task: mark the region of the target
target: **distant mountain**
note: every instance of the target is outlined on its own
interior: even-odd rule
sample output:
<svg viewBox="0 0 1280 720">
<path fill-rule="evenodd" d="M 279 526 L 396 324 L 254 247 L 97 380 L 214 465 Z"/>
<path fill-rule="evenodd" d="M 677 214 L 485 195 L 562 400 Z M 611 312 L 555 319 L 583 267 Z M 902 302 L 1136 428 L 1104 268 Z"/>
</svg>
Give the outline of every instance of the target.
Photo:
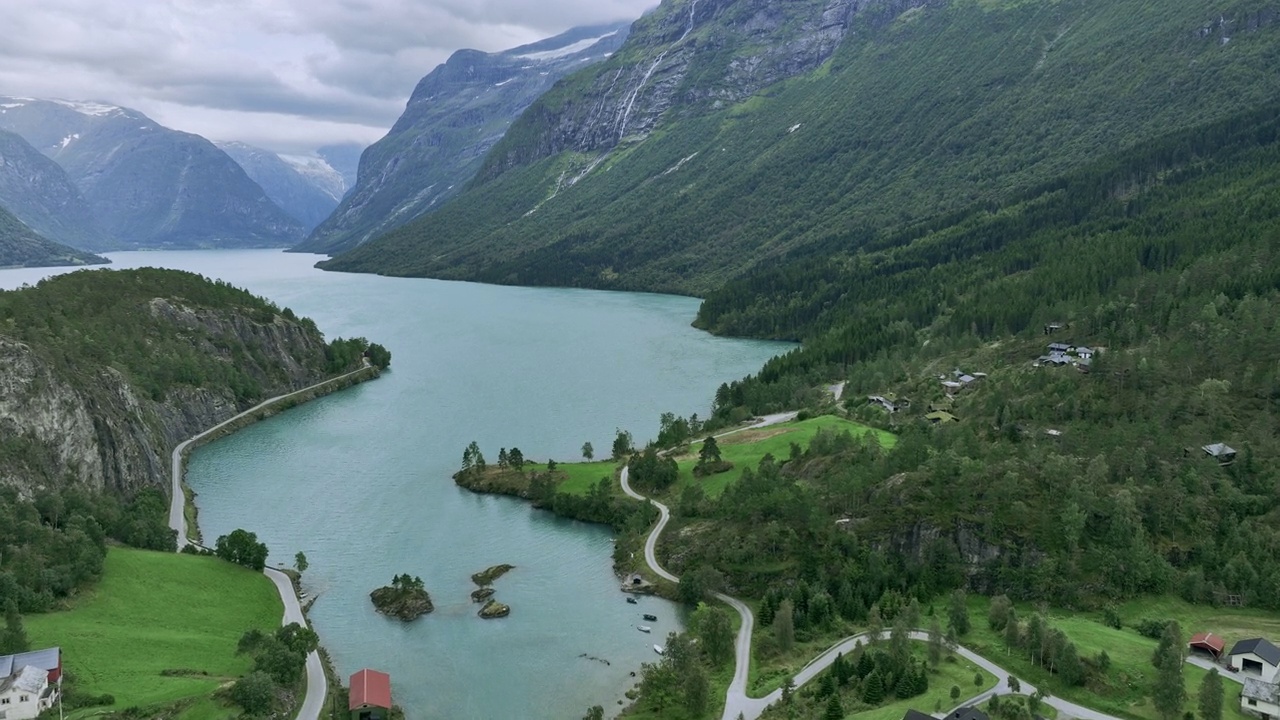
<svg viewBox="0 0 1280 720">
<path fill-rule="evenodd" d="M 0 97 L 0 128 L 17 134 L 61 166 L 84 197 L 113 247 L 274 247 L 292 244 L 306 233 L 302 225 L 279 209 L 233 159 L 202 137 L 165 128 L 138 111 L 106 104 Z"/>
<path fill-rule="evenodd" d="M 37 234 L 4 208 L 0 207 L 0 268 L 17 266 L 34 267 L 99 264 L 109 263 L 109 260 L 53 242 Z"/>
<path fill-rule="evenodd" d="M 319 147 L 317 154 L 327 164 L 339 173 L 344 183 L 344 194 L 354 188 L 357 182 L 358 170 L 361 156 L 365 149 L 365 145 L 355 144 L 339 144 Z"/>
<path fill-rule="evenodd" d="M 320 225 L 297 250 L 334 253 L 350 249 L 421 216 L 461 190 L 475 174 L 488 150 L 500 139 L 514 120 L 535 100 L 563 76 L 603 60 L 621 46 L 629 31 L 629 22 L 575 29 L 549 39 L 496 54 L 461 49 L 419 82 L 403 114 L 385 138 L 367 149 L 361 159 L 357 184 L 329 219 Z"/>
<path fill-rule="evenodd" d="M 258 184 L 272 201 L 309 230 L 329 216 L 344 194 L 345 188 L 341 175 L 320 158 L 287 158 L 264 149 L 237 142 L 214 144 L 236 161 L 252 180 Z"/>
<path fill-rule="evenodd" d="M 57 242 L 87 250 L 101 250 L 110 247 L 110 242 L 97 224 L 87 202 L 59 165 L 38 151 L 17 134 L 0 130 L 0 204 L 37 233 Z M 0 107 L 0 114 L 6 113 L 6 108 Z"/>
</svg>

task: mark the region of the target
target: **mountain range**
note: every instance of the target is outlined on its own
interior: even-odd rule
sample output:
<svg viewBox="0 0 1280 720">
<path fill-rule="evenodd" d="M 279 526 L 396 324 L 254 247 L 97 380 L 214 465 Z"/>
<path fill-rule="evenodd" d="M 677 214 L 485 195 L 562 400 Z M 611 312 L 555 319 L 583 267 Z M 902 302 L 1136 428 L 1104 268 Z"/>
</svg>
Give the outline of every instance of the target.
<svg viewBox="0 0 1280 720">
<path fill-rule="evenodd" d="M 0 203 L 29 225 L 48 233 L 51 239 L 92 250 L 173 247 L 277 247 L 292 244 L 305 234 L 305 226 L 277 207 L 254 181 L 225 153 L 200 136 L 165 128 L 137 111 L 108 104 L 0 97 L 0 129 L 18 136 L 57 165 L 78 194 L 77 198 L 48 164 L 38 164 L 29 153 L 8 153 L 25 157 L 25 166 L 39 169 L 42 184 L 56 191 L 48 195 L 38 188 L 32 193 L 9 192 L 15 182 L 0 180 Z"/>
<path fill-rule="evenodd" d="M 337 206 L 348 188 L 342 174 L 321 158 L 285 157 L 264 149 L 238 142 L 220 142 L 214 144 L 233 159 L 255 183 L 259 185 L 274 203 L 309 230 L 324 220 Z"/>
<path fill-rule="evenodd" d="M 496 144 L 468 189 L 436 212 L 320 265 L 327 269 L 511 283 L 649 290 L 703 295 L 757 268 L 822 245 L 853 249 L 880 231 L 924 221 L 976 203 L 999 200 L 1128 146 L 1254 107 L 1280 93 L 1280 60 L 1275 55 L 1277 3 L 1118 0 L 1112 3 L 943 0 L 806 0 L 781 4 L 757 0 L 668 0 L 635 23 L 625 44 L 605 61 L 567 77 L 537 100 Z"/>
<path fill-rule="evenodd" d="M 295 249 L 302 251 L 335 253 L 350 249 L 413 220 L 458 194 L 476 173 L 490 148 L 501 139 L 511 123 L 532 103 L 563 76 L 601 62 L 620 47 L 627 36 L 629 23 L 576 28 L 552 38 L 498 53 L 461 49 L 419 82 L 402 115 L 386 136 L 363 153 L 357 184 L 335 212 Z"/>
</svg>

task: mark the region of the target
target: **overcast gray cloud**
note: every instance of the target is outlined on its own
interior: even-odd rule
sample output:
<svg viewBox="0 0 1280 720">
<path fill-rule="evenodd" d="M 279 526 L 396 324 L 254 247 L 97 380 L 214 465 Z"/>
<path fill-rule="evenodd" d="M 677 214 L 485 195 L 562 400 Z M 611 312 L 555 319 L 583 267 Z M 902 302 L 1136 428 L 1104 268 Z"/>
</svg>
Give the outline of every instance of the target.
<svg viewBox="0 0 1280 720">
<path fill-rule="evenodd" d="M 636 17 L 658 0 L 0 0 L 0 27 L 6 28 L 0 48 L 0 94 L 105 101 L 138 109 L 165 125 L 219 140 L 238 140 L 288 153 L 307 153 L 322 145 L 343 142 L 371 143 L 381 137 L 395 120 L 417 81 L 457 49 L 501 50 L 541 39 L 573 27 Z"/>
</svg>

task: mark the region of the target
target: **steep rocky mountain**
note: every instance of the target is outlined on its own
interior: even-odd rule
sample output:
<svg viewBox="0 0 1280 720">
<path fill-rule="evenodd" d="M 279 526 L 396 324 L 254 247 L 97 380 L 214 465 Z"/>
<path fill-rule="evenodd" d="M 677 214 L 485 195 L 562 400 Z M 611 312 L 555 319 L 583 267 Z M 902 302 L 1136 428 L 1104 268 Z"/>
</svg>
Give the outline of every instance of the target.
<svg viewBox="0 0 1280 720">
<path fill-rule="evenodd" d="M 38 151 L 17 134 L 0 130 L 0 203 L 33 230 L 59 242 L 83 249 L 95 250 L 109 247 L 110 243 L 95 221 L 87 202 L 59 165 Z M 7 110 L 0 105 L 0 115 Z"/>
<path fill-rule="evenodd" d="M 109 260 L 66 246 L 55 243 L 41 236 L 4 208 L 0 206 L 0 267 L 39 267 L 72 265 L 105 264 Z"/>
<path fill-rule="evenodd" d="M 604 60 L 621 46 L 627 35 L 629 22 L 577 28 L 552 38 L 499 53 L 460 50 L 419 82 L 403 114 L 385 138 L 367 149 L 361 159 L 357 184 L 338 209 L 297 250 L 332 253 L 347 250 L 423 215 L 462 190 L 477 171 L 487 152 L 501 138 L 514 119 L 563 76 Z"/>
<path fill-rule="evenodd" d="M 268 397 L 313 384 L 342 370 L 333 366 L 333 353 L 314 323 L 246 292 L 185 272 L 144 269 L 72 273 L 51 278 L 32 288 L 0 292 L 0 408 L 0 483 L 31 489 L 70 481 L 83 489 L 106 490 L 126 495 L 147 486 L 169 490 L 170 451 L 177 443 Z"/>
<path fill-rule="evenodd" d="M 1280 93 L 1279 2 L 1119 0 L 1101 5 L 1083 0 L 1036 1 L 992 0 L 810 0 L 776 4 L 762 0 L 667 0 L 635 24 L 625 45 L 608 60 L 565 79 L 531 106 L 490 153 L 475 181 L 460 197 L 413 223 L 321 265 L 328 269 L 489 281 L 707 293 L 747 271 L 820 244 L 855 248 L 875 234 L 980 203 L 998 201 L 1129 145 L 1256 107 Z"/>
<path fill-rule="evenodd" d="M 137 111 L 105 104 L 0 97 L 0 128 L 17 134 L 64 169 L 84 197 L 113 248 L 160 247 L 266 247 L 290 245 L 305 232 L 302 225 L 279 209 L 232 159 L 202 137 L 165 128 Z"/>
<path fill-rule="evenodd" d="M 221 150 L 229 155 L 265 192 L 274 203 L 309 230 L 315 227 L 332 212 L 345 192 L 341 175 L 319 158 L 285 158 L 270 151 L 239 142 L 214 143 Z"/>
</svg>

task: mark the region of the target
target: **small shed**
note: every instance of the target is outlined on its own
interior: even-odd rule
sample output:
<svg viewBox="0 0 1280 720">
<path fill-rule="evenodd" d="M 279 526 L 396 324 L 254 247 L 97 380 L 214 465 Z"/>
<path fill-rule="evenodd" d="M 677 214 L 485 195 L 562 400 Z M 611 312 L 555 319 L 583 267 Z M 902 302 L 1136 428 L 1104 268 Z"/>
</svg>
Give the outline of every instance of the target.
<svg viewBox="0 0 1280 720">
<path fill-rule="evenodd" d="M 1062 330 L 1066 327 L 1066 323 L 1062 322 L 1051 322 L 1044 325 L 1044 334 L 1046 335 L 1053 334 Z"/>
<path fill-rule="evenodd" d="M 1216 659 L 1220 658 L 1225 648 L 1225 641 L 1221 637 L 1208 632 L 1201 632 L 1192 636 L 1188 644 L 1189 649 L 1194 650 L 1198 650 L 1207 653 Z"/>
<path fill-rule="evenodd" d="M 945 411 L 936 411 L 926 415 L 925 419 L 934 424 L 941 424 L 958 422 L 960 420 L 957 417 Z"/>
<path fill-rule="evenodd" d="M 349 704 L 350 720 L 387 720 L 392 706 L 389 674 L 371 669 L 362 669 L 351 676 L 350 681 Z"/>
<path fill-rule="evenodd" d="M 964 387 L 961 383 L 953 381 L 944 381 L 941 383 L 948 392 L 956 392 Z"/>
<path fill-rule="evenodd" d="M 1236 459 L 1237 451 L 1224 443 L 1215 443 L 1201 447 L 1204 452 L 1218 461 L 1220 465 L 1229 465 Z"/>
</svg>

